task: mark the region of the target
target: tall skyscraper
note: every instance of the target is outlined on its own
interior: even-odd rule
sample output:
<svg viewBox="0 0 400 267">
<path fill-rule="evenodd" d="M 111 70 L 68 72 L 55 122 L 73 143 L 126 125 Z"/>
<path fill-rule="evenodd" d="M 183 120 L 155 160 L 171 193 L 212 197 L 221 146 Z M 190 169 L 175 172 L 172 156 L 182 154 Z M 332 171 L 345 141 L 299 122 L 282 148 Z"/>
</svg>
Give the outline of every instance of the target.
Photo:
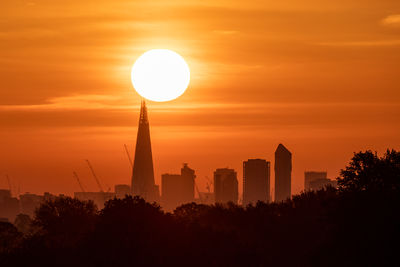
<svg viewBox="0 0 400 267">
<path fill-rule="evenodd" d="M 279 144 L 275 152 L 275 192 L 275 201 L 279 202 L 291 197 L 291 182 L 292 160 L 292 155 L 290 151 L 286 147 L 281 144 Z"/>
<path fill-rule="evenodd" d="M 196 175 L 194 170 L 188 167 L 189 166 L 185 163 L 181 170 L 181 174 L 163 174 L 161 178 L 162 178 L 162 204 L 164 209 L 168 211 L 175 209 L 178 206 L 186 203 L 190 203 L 194 201 L 194 193 L 195 179 Z"/>
<path fill-rule="evenodd" d="M 214 190 L 215 202 L 219 203 L 223 203 L 232 202 L 236 204 L 238 200 L 238 186 L 237 173 L 233 169 L 223 168 L 219 168 L 214 173 Z"/>
<path fill-rule="evenodd" d="M 181 182 L 181 175 L 179 174 L 162 174 L 161 177 L 161 200 L 162 206 L 165 211 L 171 211 L 181 204 L 183 204 L 181 199 L 183 199 L 181 195 L 183 190 L 183 186 Z"/>
<path fill-rule="evenodd" d="M 150 134 L 149 123 L 147 113 L 147 109 L 144 101 L 142 101 L 141 105 L 139 122 L 136 145 L 135 154 L 132 177 L 131 189 L 133 195 L 137 195 L 142 197 L 146 200 L 150 202 L 159 201 L 159 194 L 157 188 L 155 184 L 152 154 Z"/>
<path fill-rule="evenodd" d="M 243 163 L 243 204 L 247 205 L 251 203 L 256 204 L 256 202 L 261 201 L 266 202 L 270 201 L 270 163 L 263 159 L 250 159 Z"/>
</svg>

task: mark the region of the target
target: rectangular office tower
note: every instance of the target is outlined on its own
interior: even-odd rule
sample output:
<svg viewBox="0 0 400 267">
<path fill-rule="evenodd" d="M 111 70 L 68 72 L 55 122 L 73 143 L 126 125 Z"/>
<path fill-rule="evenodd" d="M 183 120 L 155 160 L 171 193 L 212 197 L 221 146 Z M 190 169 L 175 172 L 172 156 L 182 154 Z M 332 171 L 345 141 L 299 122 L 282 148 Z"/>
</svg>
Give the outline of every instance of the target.
<svg viewBox="0 0 400 267">
<path fill-rule="evenodd" d="M 326 180 L 327 178 L 327 172 L 311 171 L 306 171 L 304 174 L 304 190 L 307 191 L 311 190 L 310 185 L 311 182 L 319 180 Z"/>
<path fill-rule="evenodd" d="M 250 159 L 243 163 L 243 205 L 247 205 L 251 203 L 255 204 L 259 201 L 267 202 L 270 201 L 270 163 L 263 159 Z"/>
<path fill-rule="evenodd" d="M 181 168 L 181 174 L 162 174 L 162 205 L 165 210 L 170 211 L 174 209 L 178 206 L 184 204 L 189 203 L 194 201 L 194 180 L 196 176 L 195 171 L 189 168 L 187 164 L 184 164 L 183 168 Z"/>
<path fill-rule="evenodd" d="M 214 173 L 214 194 L 216 203 L 223 203 L 232 202 L 237 204 L 238 200 L 238 186 L 237 173 L 233 169 L 223 168 L 219 168 Z"/>
<path fill-rule="evenodd" d="M 291 196 L 291 182 L 292 160 L 292 155 L 290 151 L 286 147 L 281 144 L 279 144 L 275 152 L 275 201 L 280 202 L 292 197 Z"/>
</svg>

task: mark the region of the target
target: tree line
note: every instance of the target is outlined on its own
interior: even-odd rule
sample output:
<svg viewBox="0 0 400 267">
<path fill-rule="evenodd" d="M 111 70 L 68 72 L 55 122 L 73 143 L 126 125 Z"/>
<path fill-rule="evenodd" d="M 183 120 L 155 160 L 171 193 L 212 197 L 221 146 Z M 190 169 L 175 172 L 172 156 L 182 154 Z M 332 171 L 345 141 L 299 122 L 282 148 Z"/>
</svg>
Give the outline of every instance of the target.
<svg viewBox="0 0 400 267">
<path fill-rule="evenodd" d="M 371 151 L 355 153 L 349 164 L 342 170 L 338 179 L 338 188 L 327 187 L 318 191 L 304 192 L 280 203 L 266 203 L 262 202 L 244 207 L 232 203 L 209 205 L 191 203 L 180 206 L 171 213 L 166 213 L 155 203 L 149 203 L 138 197 L 127 196 L 123 199 L 113 199 L 106 202 L 103 210 L 98 210 L 93 202 L 64 197 L 46 201 L 36 210 L 34 218 L 20 214 L 14 223 L 0 223 L 0 266 L 394 266 L 399 265 L 400 209 L 400 152 L 389 150 L 381 157 Z"/>
</svg>

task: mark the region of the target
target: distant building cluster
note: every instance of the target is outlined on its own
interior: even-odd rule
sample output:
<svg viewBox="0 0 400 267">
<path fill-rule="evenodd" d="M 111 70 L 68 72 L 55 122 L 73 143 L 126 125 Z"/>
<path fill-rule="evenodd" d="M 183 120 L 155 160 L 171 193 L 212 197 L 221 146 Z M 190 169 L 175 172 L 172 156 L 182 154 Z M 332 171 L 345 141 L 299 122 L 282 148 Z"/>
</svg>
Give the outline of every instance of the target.
<svg viewBox="0 0 400 267">
<path fill-rule="evenodd" d="M 18 214 L 24 214 L 28 215 L 32 217 L 36 208 L 45 200 L 57 197 L 47 192 L 42 195 L 33 194 L 29 193 L 26 193 L 19 195 L 19 198 L 13 197 L 10 190 L 0 189 L 0 220 L 7 221 L 13 221 Z"/>
<path fill-rule="evenodd" d="M 36 209 L 40 206 L 40 204 L 47 200 L 53 199 L 57 197 L 64 197 L 63 193 L 57 196 L 46 192 L 42 195 L 35 194 L 29 193 L 25 193 L 18 196 L 20 198 L 12 197 L 10 190 L 0 189 L 0 221 L 14 221 L 18 214 L 24 214 L 28 215 L 32 218 Z M 131 195 L 131 189 L 129 185 L 119 184 L 121 185 L 115 185 L 115 192 L 75 192 L 74 197 L 80 200 L 85 201 L 89 200 L 94 202 L 99 209 L 103 208 L 105 202 L 116 197 L 117 198 L 123 198 L 127 195 Z"/>
<path fill-rule="evenodd" d="M 185 163 L 181 170 L 181 174 L 162 174 L 161 179 L 161 195 L 160 197 L 162 206 L 166 211 L 171 211 L 180 205 L 194 201 L 203 204 L 211 204 L 218 203 L 222 204 L 231 202 L 237 204 L 241 204 L 246 205 L 251 204 L 255 204 L 259 201 L 268 202 L 272 201 L 270 188 L 271 176 L 271 166 L 270 162 L 264 159 L 250 159 L 243 162 L 243 200 L 239 202 L 239 185 L 237 177 L 237 173 L 234 169 L 226 168 L 219 168 L 214 171 L 213 188 L 213 192 L 200 192 L 197 188 L 195 180 L 196 176 L 194 171 Z M 282 201 L 291 197 L 291 154 L 281 143 L 276 150 L 275 167 L 275 194 L 280 197 L 275 201 Z M 197 199 L 195 193 L 197 190 Z"/>
</svg>

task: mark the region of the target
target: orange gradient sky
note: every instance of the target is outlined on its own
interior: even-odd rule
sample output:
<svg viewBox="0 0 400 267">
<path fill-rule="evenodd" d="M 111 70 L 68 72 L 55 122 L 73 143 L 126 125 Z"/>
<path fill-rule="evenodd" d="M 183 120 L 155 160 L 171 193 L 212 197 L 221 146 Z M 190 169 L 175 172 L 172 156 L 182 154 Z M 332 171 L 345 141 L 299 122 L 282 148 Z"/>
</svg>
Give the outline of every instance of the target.
<svg viewBox="0 0 400 267">
<path fill-rule="evenodd" d="M 80 190 L 71 172 L 76 170 L 87 190 L 98 190 L 83 159 L 90 159 L 104 187 L 120 183 L 130 183 L 131 171 L 123 146 L 128 144 L 133 154 L 139 113 L 140 97 L 132 88 L 130 77 L 131 66 L 139 55 L 149 49 L 162 48 L 174 50 L 185 58 L 191 68 L 191 82 L 185 94 L 176 100 L 164 103 L 148 102 L 156 178 L 159 185 L 161 173 L 178 172 L 183 161 L 196 170 L 200 190 L 205 192 L 206 176 L 211 179 L 217 167 L 231 167 L 237 171 L 240 186 L 242 181 L 242 161 L 251 158 L 264 158 L 272 162 L 276 145 L 283 143 L 293 154 L 292 192 L 297 193 L 303 190 L 304 170 L 326 170 L 330 178 L 336 177 L 355 151 L 371 149 L 381 153 L 387 148 L 400 149 L 400 0 L 366 0 L 200 1 L 133 1 L 123 0 L 107 1 L 47 0 L 27 1 L 3 0 L 0 13 L 0 188 L 7 188 L 6 173 L 10 175 L 14 191 L 41 193 L 45 191 L 70 194 Z"/>
</svg>

